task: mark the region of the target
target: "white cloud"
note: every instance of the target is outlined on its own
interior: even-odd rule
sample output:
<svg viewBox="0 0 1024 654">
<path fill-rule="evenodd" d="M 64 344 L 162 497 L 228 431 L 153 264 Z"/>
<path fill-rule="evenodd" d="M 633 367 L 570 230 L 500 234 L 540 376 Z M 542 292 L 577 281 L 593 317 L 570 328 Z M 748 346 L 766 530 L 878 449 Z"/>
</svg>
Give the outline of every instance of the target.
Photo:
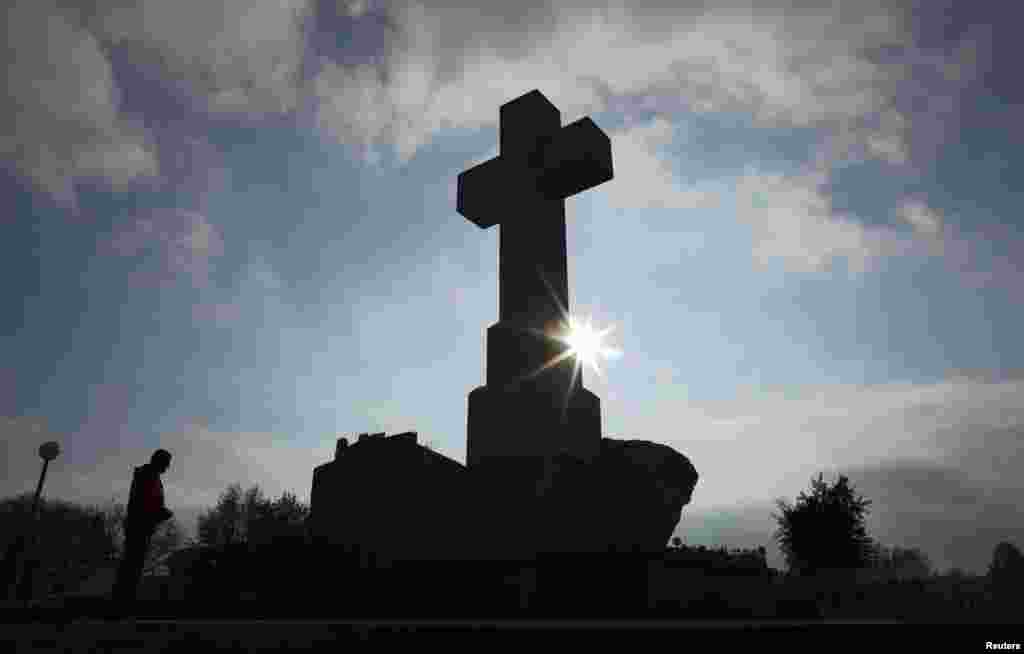
<svg viewBox="0 0 1024 654">
<path fill-rule="evenodd" d="M 763 124 L 808 125 L 826 122 L 846 124 L 885 108 L 890 85 L 889 72 L 863 54 L 867 49 L 906 37 L 903 17 L 875 3 L 859 3 L 856 9 L 844 8 L 790 11 L 765 7 L 706 10 L 676 6 L 671 11 L 643 5 L 581 9 L 556 8 L 543 3 L 506 9 L 495 7 L 468 10 L 462 6 L 433 2 L 428 6 L 417 3 L 394 3 L 388 8 L 401 36 L 380 64 L 380 71 L 326 69 L 318 86 L 325 124 L 341 123 L 334 133 L 360 140 L 393 139 L 405 157 L 444 125 L 473 127 L 494 122 L 496 106 L 533 88 L 540 88 L 562 111 L 567 122 L 584 113 L 602 110 L 609 95 L 640 96 L 651 106 L 671 100 L 698 111 L 749 110 Z"/>
<path fill-rule="evenodd" d="M 933 383 L 891 383 L 867 386 L 841 385 L 805 387 L 786 392 L 761 392 L 714 403 L 666 402 L 629 418 L 637 437 L 653 438 L 672 446 L 691 457 L 702 478 L 694 506 L 729 505 L 754 497 L 792 496 L 794 488 L 805 488 L 808 477 L 818 471 L 883 463 L 890 460 L 919 461 L 952 466 L 977 483 L 1024 494 L 1024 486 L 1013 471 L 1023 464 L 1016 440 L 1024 429 L 1024 380 L 1016 379 L 997 381 L 959 376 Z"/>
<path fill-rule="evenodd" d="M 13 161 L 19 171 L 65 206 L 77 210 L 75 182 L 91 178 L 105 179 L 119 189 L 132 180 L 154 178 L 160 173 L 152 135 L 139 123 L 120 114 L 122 90 L 117 85 L 109 57 L 112 48 L 142 64 L 152 64 L 173 82 L 182 82 L 212 110 L 259 114 L 287 113 L 297 108 L 303 85 L 301 74 L 311 0 L 254 3 L 247 0 L 191 0 L 169 3 L 153 0 L 125 3 L 102 0 L 85 7 L 69 3 L 43 0 L 5 4 L 7 99 L 0 102 L 0 156 Z"/>
<path fill-rule="evenodd" d="M 874 258 L 895 251 L 900 246 L 900 237 L 892 230 L 882 227 L 869 227 L 850 217 L 834 215 L 829 197 L 822 189 L 822 177 L 811 175 L 789 177 L 750 171 L 738 180 L 736 191 L 737 219 L 751 225 L 754 241 L 754 258 L 763 264 L 778 258 L 791 270 L 805 272 L 828 268 L 835 259 L 844 258 L 851 271 L 864 271 Z"/>
<path fill-rule="evenodd" d="M 121 186 L 134 178 L 156 175 L 158 166 L 145 130 L 118 115 L 119 91 L 115 84 L 111 67 L 96 37 L 75 23 L 73 16 L 62 12 L 49 0 L 9 3 L 4 11 L 6 27 L 6 100 L 0 101 L 0 156 L 12 161 L 18 170 L 66 207 L 77 210 L 74 182 L 80 178 L 101 177 Z"/>
<path fill-rule="evenodd" d="M 913 227 L 914 231 L 926 236 L 934 236 L 938 234 L 942 227 L 942 219 L 938 212 L 923 202 L 919 201 L 907 201 L 900 208 L 900 215 L 903 220 Z"/>
<path fill-rule="evenodd" d="M 282 435 L 266 432 L 224 432 L 211 430 L 200 421 L 183 425 L 180 429 L 161 434 L 158 440 L 150 444 L 124 447 L 99 454 L 73 452 L 83 444 L 71 442 L 67 436 L 56 436 L 65 451 L 51 466 L 51 476 L 47 483 L 47 494 L 73 501 L 89 502 L 102 501 L 116 494 L 121 501 L 126 501 L 133 467 L 147 462 L 157 446 L 169 450 L 174 458 L 164 478 L 166 498 L 169 506 L 192 505 L 212 505 L 220 493 L 231 483 L 238 482 L 246 486 L 258 483 L 267 495 L 279 495 L 287 490 L 308 501 L 313 468 L 332 459 L 334 450 L 334 436 L 327 435 L 315 445 L 298 447 Z M 38 476 L 38 471 L 24 465 L 25 457 L 18 457 L 20 471 L 8 478 L 2 489 L 5 495 L 19 492 Z M 91 459 L 88 468 L 74 465 L 79 456 Z M 10 430 L 5 428 L 3 441 L 9 447 Z M 34 437 L 22 435 L 21 440 L 30 440 L 38 447 Z"/>
<path fill-rule="evenodd" d="M 716 206 L 719 201 L 718 193 L 710 188 L 683 188 L 660 150 L 671 143 L 674 131 L 671 122 L 659 117 L 645 125 L 636 125 L 611 135 L 615 178 L 599 188 L 606 193 L 610 206 L 627 209 L 638 208 L 687 209 Z"/>
<path fill-rule="evenodd" d="M 117 3 L 97 2 L 92 11 L 59 9 L 49 1 L 16 4 L 8 10 L 9 42 L 17 57 L 10 62 L 9 112 L 0 129 L 0 150 L 47 190 L 73 204 L 75 179 L 95 175 L 121 182 L 158 172 L 148 135 L 118 114 L 119 95 L 105 51 L 109 45 L 187 85 L 214 110 L 273 115 L 297 110 L 304 92 L 314 96 L 319 126 L 333 137 L 356 146 L 369 163 L 379 162 L 379 147 L 390 143 L 405 161 L 444 128 L 494 125 L 500 104 L 537 87 L 561 109 L 564 123 L 624 103 L 664 114 L 645 124 L 631 124 L 615 134 L 616 179 L 606 186 L 609 200 L 619 207 L 696 207 L 715 202 L 715 192 L 706 188 L 680 188 L 660 150 L 672 136 L 671 114 L 680 111 L 736 111 L 751 114 L 760 126 L 823 126 L 827 134 L 813 164 L 825 176 L 836 163 L 860 157 L 907 165 L 924 134 L 934 142 L 956 106 L 956 93 L 977 68 L 977 33 L 950 54 L 927 53 L 910 46 L 898 58 L 874 56 L 881 46 L 913 42 L 907 13 L 887 3 L 871 1 L 812 8 L 787 3 L 719 3 L 714 7 L 636 3 L 568 7 L 549 2 L 497 3 L 467 9 L 463 3 L 337 1 L 337 10 L 358 22 L 383 11 L 397 36 L 374 62 L 350 66 L 328 63 L 308 85 L 301 79 L 313 1 L 253 2 L 246 0 Z M 847 217 L 807 218 L 830 207 L 818 191 L 786 192 L 800 210 L 795 219 L 778 210 L 761 218 L 782 221 L 761 231 L 756 257 L 780 257 L 802 269 L 819 269 L 838 256 L 860 266 L 879 248 L 877 233 Z M 927 79 L 929 71 L 953 85 L 947 88 Z"/>
<path fill-rule="evenodd" d="M 311 14 L 313 4 L 308 0 L 293 0 L 254 2 L 247 0 L 186 0 L 170 3 L 152 0 L 124 4 L 102 3 L 100 9 L 89 21 L 90 28 L 108 42 L 127 46 L 140 57 L 149 57 L 160 64 L 171 79 L 186 81 L 197 94 L 207 99 L 210 109 L 259 113 L 284 113 L 296 109 L 301 85 L 300 71 L 304 49 L 305 22 Z"/>
<path fill-rule="evenodd" d="M 1024 487 L 1018 472 L 1024 461 L 1019 445 L 1024 432 L 1024 383 L 1018 375 L 967 372 L 930 383 L 893 382 L 874 385 L 819 385 L 772 391 L 754 389 L 717 402 L 695 402 L 679 395 L 639 410 L 606 405 L 606 412 L 619 410 L 630 430 L 615 437 L 645 438 L 668 444 L 689 457 L 701 476 L 691 504 L 685 510 L 677 532 L 689 542 L 713 545 L 766 545 L 776 565 L 783 565 L 771 536 L 777 526 L 771 518 L 776 497 L 792 501 L 822 471 L 830 482 L 839 472 L 849 475 L 856 489 L 873 502 L 867 521 L 869 535 L 887 545 L 920 546 L 944 569 L 954 565 L 982 571 L 998 540 L 1019 540 Z"/>
<path fill-rule="evenodd" d="M 797 270 L 820 270 L 839 257 L 847 260 L 851 270 L 863 270 L 876 255 L 907 252 L 907 244 L 888 230 L 866 227 L 853 216 L 835 216 L 823 187 L 835 165 L 872 158 L 900 166 L 911 164 L 914 146 L 940 138 L 939 131 L 916 128 L 923 111 L 928 125 L 947 120 L 959 88 L 923 80 L 932 72 L 962 84 L 974 71 L 970 38 L 953 54 L 936 54 L 915 48 L 908 13 L 888 3 L 866 2 L 810 8 L 789 3 L 725 3 L 712 8 L 677 5 L 667 8 L 645 3 L 568 8 L 543 2 L 469 10 L 454 3 L 394 2 L 385 7 L 399 34 L 388 51 L 374 63 L 351 67 L 327 65 L 315 82 L 321 128 L 342 141 L 355 144 L 369 161 L 379 161 L 378 147 L 392 142 L 404 161 L 443 128 L 494 125 L 499 105 L 537 87 L 562 111 L 563 123 L 614 107 L 626 113 L 627 125 L 613 136 L 617 178 L 604 187 L 610 202 L 619 207 L 691 208 L 715 203 L 714 189 L 681 187 L 660 149 L 671 140 L 673 113 L 733 111 L 752 115 L 759 126 L 823 127 L 824 138 L 810 166 L 821 179 L 812 186 L 796 179 L 761 176 L 758 185 L 770 182 L 773 207 L 745 207 L 747 216 L 756 213 L 755 257 L 760 261 L 778 257 Z M 633 109 L 659 113 L 650 123 L 632 124 Z M 941 99 L 945 110 L 918 102 L 922 94 Z M 897 46 L 901 55 L 877 55 L 883 46 Z"/>
<path fill-rule="evenodd" d="M 370 3 L 366 0 L 337 0 L 342 13 L 357 18 L 363 16 L 370 8 Z"/>
</svg>

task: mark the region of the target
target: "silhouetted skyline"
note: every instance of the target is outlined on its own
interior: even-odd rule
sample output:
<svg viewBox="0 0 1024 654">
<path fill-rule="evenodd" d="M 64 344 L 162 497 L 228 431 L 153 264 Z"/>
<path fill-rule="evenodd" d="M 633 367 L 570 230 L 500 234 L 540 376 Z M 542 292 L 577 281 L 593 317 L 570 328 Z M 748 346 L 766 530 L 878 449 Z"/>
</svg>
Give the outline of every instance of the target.
<svg viewBox="0 0 1024 654">
<path fill-rule="evenodd" d="M 39 442 L 57 440 L 63 452 L 50 466 L 43 497 L 85 502 L 126 501 L 132 468 L 160 446 L 176 454 L 164 481 L 167 503 L 188 530 L 229 483 L 258 484 L 274 497 L 287 490 L 308 501 L 311 468 L 331 459 L 338 435 L 414 430 L 452 460 L 465 461 L 467 391 L 485 379 L 483 329 L 498 317 L 497 229 L 477 230 L 455 211 L 457 173 L 499 154 L 496 107 L 535 88 L 559 108 L 564 126 L 588 115 L 612 139 L 616 178 L 566 202 L 567 277 L 574 311 L 607 328 L 623 356 L 584 374 L 585 385 L 601 400 L 602 436 L 665 442 L 694 461 L 702 480 L 676 531 L 689 544 L 768 547 L 771 565 L 781 566 L 770 516 L 775 498 L 793 499 L 819 471 L 847 474 L 873 505 L 867 532 L 886 545 L 922 547 L 938 566 L 982 570 L 998 541 L 1024 542 L 1019 443 L 1024 423 L 1024 351 L 1020 344 L 1023 239 L 1017 221 L 1020 87 L 1007 61 L 1016 61 L 1012 8 L 954 3 L 845 3 L 839 18 L 830 9 L 660 10 L 635 3 L 620 11 L 544 8 L 522 15 L 376 3 L 285 2 L 246 17 L 223 2 L 198 3 L 184 23 L 150 3 L 88 16 L 43 1 L 9 7 L 8 94 L 0 102 L 1 194 L 7 213 L 0 245 L 6 310 L 0 312 L 0 497 L 32 491 L 37 479 Z"/>
</svg>

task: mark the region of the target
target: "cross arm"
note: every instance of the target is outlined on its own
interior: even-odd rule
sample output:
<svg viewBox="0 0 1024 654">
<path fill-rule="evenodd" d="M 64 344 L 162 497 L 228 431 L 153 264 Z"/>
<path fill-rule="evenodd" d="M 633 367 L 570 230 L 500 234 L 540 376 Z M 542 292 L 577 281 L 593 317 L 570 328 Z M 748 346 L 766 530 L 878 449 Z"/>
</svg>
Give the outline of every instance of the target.
<svg viewBox="0 0 1024 654">
<path fill-rule="evenodd" d="M 548 199 L 563 199 L 612 179 L 613 175 L 610 139 L 588 116 L 560 129 L 535 151 L 539 156 L 530 156 L 526 162 L 501 156 L 490 159 L 459 174 L 457 180 L 457 211 L 481 229 L 506 222 L 523 209 L 517 201 L 538 192 Z M 530 171 L 531 159 L 536 167 Z"/>
<path fill-rule="evenodd" d="M 461 172 L 457 178 L 457 212 L 481 228 L 486 228 L 502 222 L 505 217 L 502 209 L 508 205 L 500 198 L 507 193 L 508 177 L 505 173 L 505 161 L 500 157 L 496 157 Z"/>
<path fill-rule="evenodd" d="M 549 198 L 566 198 L 610 180 L 613 176 L 610 138 L 587 116 L 564 127 L 546 144 L 541 158 L 542 164 L 538 182 L 539 189 Z"/>
</svg>

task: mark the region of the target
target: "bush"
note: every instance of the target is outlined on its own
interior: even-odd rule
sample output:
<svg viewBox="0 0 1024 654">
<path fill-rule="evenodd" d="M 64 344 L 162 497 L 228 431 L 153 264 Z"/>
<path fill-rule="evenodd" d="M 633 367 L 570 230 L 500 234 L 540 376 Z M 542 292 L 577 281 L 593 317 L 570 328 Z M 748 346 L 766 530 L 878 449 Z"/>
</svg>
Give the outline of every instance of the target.
<svg viewBox="0 0 1024 654">
<path fill-rule="evenodd" d="M 855 495 L 847 477 L 840 475 L 835 485 L 828 486 L 819 474 L 818 480 L 811 480 L 811 494 L 801 493 L 792 507 L 781 499 L 777 502 L 782 514 L 772 516 L 780 523 L 776 535 L 790 571 L 813 574 L 820 569 L 852 569 L 865 567 L 872 559 L 873 544 L 866 534 L 864 516 L 871 502 Z"/>
<path fill-rule="evenodd" d="M 1002 541 L 994 548 L 993 557 L 988 569 L 987 576 L 991 589 L 998 599 L 1006 599 L 1019 592 L 1024 580 L 1024 556 L 1015 545 L 1006 541 Z"/>
</svg>

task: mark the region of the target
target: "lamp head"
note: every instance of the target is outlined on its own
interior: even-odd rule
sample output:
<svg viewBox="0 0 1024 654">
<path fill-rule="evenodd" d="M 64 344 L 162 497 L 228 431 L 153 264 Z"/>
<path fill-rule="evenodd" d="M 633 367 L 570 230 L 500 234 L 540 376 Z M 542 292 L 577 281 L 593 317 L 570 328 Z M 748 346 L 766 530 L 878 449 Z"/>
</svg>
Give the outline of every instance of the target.
<svg viewBox="0 0 1024 654">
<path fill-rule="evenodd" d="M 42 444 L 39 448 L 38 452 L 40 457 L 46 461 L 50 461 L 56 458 L 60 452 L 60 448 L 58 443 L 54 441 L 49 441 Z"/>
</svg>

